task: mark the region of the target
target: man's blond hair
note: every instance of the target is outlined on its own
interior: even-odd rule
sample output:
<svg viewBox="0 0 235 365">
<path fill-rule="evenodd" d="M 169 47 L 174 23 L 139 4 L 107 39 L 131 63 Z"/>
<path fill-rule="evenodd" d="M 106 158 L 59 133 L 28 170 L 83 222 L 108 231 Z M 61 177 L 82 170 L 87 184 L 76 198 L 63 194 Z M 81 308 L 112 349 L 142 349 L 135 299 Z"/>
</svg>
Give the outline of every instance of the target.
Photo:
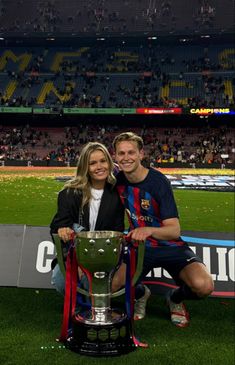
<svg viewBox="0 0 235 365">
<path fill-rule="evenodd" d="M 116 152 L 116 150 L 117 144 L 121 142 L 126 141 L 136 142 L 139 150 L 142 150 L 144 146 L 143 139 L 139 136 L 136 134 L 132 132 L 125 132 L 116 136 L 113 141 L 113 147 Z"/>
</svg>

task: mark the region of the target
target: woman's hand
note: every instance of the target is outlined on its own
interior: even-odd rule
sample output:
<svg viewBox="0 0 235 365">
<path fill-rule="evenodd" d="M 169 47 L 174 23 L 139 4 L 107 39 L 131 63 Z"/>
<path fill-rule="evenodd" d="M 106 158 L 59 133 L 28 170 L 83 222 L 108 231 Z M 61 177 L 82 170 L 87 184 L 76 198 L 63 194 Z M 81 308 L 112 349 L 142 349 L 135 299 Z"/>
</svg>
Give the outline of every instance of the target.
<svg viewBox="0 0 235 365">
<path fill-rule="evenodd" d="M 73 233 L 74 235 L 74 230 L 73 230 L 69 227 L 63 227 L 58 229 L 58 235 L 62 241 L 67 242 L 71 240 Z"/>
</svg>

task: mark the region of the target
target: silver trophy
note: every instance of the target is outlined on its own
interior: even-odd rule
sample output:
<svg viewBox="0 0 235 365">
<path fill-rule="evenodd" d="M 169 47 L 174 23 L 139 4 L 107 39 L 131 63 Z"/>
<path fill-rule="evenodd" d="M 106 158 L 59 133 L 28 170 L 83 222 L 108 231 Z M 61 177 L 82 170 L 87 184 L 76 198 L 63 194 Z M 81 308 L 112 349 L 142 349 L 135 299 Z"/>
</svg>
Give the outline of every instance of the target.
<svg viewBox="0 0 235 365">
<path fill-rule="evenodd" d="M 123 247 L 123 233 L 112 231 L 96 231 L 94 232 L 81 232 L 77 235 L 75 240 L 76 244 L 75 246 L 78 264 L 87 271 L 89 272 L 90 278 L 90 285 L 91 311 L 86 313 L 81 320 L 86 323 L 98 325 L 105 325 L 114 323 L 121 318 L 111 310 L 111 293 L 112 277 L 120 262 L 120 257 Z"/>
<path fill-rule="evenodd" d="M 72 319 L 72 335 L 67 341 L 67 347 L 76 352 L 87 355 L 96 356 L 112 356 L 124 354 L 134 350 L 132 321 L 127 316 L 124 310 L 113 309 L 111 306 L 111 297 L 117 296 L 124 293 L 124 288 L 116 293 L 112 293 L 111 287 L 113 275 L 118 268 L 122 261 L 124 246 L 123 233 L 114 231 L 98 231 L 90 232 L 84 231 L 76 234 L 75 239 L 75 247 L 78 265 L 89 279 L 89 292 L 82 289 L 78 288 L 79 292 L 90 297 L 91 305 L 91 309 L 82 310 L 75 313 Z M 136 270 L 132 285 L 136 282 L 142 268 L 144 253 L 144 244 L 138 252 L 138 258 Z M 62 258 L 57 239 L 57 255 L 59 260 Z"/>
</svg>

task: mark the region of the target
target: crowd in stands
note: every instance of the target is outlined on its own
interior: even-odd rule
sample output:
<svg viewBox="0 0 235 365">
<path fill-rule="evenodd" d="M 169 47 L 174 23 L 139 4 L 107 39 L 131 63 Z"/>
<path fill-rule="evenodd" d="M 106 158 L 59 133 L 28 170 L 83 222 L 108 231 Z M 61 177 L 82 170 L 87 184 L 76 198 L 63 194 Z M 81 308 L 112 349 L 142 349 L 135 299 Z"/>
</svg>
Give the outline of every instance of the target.
<svg viewBox="0 0 235 365">
<path fill-rule="evenodd" d="M 211 2 L 207 0 L 201 0 L 200 2 L 200 6 L 195 14 L 195 23 L 198 24 L 204 25 L 210 28 L 213 27 L 213 23 L 215 19 L 216 13 L 216 8 L 211 5 L 212 2 Z"/>
<path fill-rule="evenodd" d="M 28 125 L 20 127 L 12 127 L 0 126 L 0 161 L 13 160 L 40 161 L 46 161 L 49 165 L 51 161 L 58 162 L 63 162 L 69 164 L 77 161 L 80 151 L 84 144 L 90 141 L 98 141 L 104 143 L 113 154 L 112 141 L 115 135 L 127 129 L 116 125 L 105 125 L 80 123 L 77 127 L 55 128 L 41 128 L 31 127 Z M 215 164 L 234 165 L 235 159 L 235 147 L 233 129 L 225 126 L 220 128 L 214 128 L 207 125 L 203 128 L 197 128 L 193 127 L 185 128 L 167 128 L 147 127 L 146 125 L 132 129 L 143 137 L 146 148 L 146 154 L 145 161 L 146 165 L 155 166 L 166 163 Z"/>
<path fill-rule="evenodd" d="M 235 50 L 232 45 L 204 47 L 196 46 L 179 46 L 171 47 L 156 45 L 133 47 L 124 46 L 116 48 L 109 46 L 95 46 L 76 50 L 67 48 L 59 49 L 32 49 L 4 50 L 0 57 L 0 106 L 50 106 L 95 108 L 100 107 L 116 107 L 120 108 L 185 106 L 186 107 L 233 107 L 235 82 L 234 59 Z M 25 64 L 24 69 L 20 68 L 27 55 L 29 59 Z M 55 62 L 60 57 L 58 64 L 54 66 Z M 46 93 L 44 86 L 48 88 Z"/>
<path fill-rule="evenodd" d="M 142 31 L 159 31 L 167 33 L 171 33 L 188 30 L 195 32 L 216 29 L 218 31 L 224 31 L 233 27 L 233 9 L 234 5 L 233 0 L 189 0 L 186 2 L 182 0 L 82 0 L 71 0 L 66 2 L 63 0 L 36 0 L 32 1 L 18 0 L 1 0 L 0 5 L 0 32 L 30 32 L 35 34 L 39 32 L 77 32 L 85 34 L 96 33 L 104 34 Z"/>
</svg>

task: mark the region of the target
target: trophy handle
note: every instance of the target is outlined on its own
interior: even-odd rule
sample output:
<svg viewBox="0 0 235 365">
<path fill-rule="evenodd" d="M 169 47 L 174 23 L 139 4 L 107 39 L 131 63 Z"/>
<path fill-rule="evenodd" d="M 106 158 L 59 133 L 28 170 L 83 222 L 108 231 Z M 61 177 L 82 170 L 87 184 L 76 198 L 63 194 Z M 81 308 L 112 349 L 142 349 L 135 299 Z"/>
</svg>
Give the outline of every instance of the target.
<svg viewBox="0 0 235 365">
<path fill-rule="evenodd" d="M 54 243 L 56 247 L 57 257 L 58 263 L 61 271 L 64 276 L 65 276 L 66 272 L 64 258 L 63 251 L 63 247 L 62 249 L 63 244 L 61 240 L 58 235 L 59 234 L 52 234 Z M 133 287 L 135 285 L 141 273 L 143 265 L 145 249 L 144 241 L 138 245 L 138 256 L 137 260 L 136 271 L 133 278 L 132 283 Z M 123 288 L 111 294 L 111 297 L 116 297 L 125 294 L 125 288 Z M 77 288 L 77 291 L 83 295 L 90 296 L 89 292 L 81 288 Z"/>
<path fill-rule="evenodd" d="M 59 234 L 52 234 L 53 240 L 56 247 L 57 258 L 60 269 L 64 277 L 65 277 L 66 273 L 63 250 L 63 245 L 62 241 L 58 235 Z M 81 288 L 77 288 L 77 291 L 83 295 L 90 296 L 89 292 Z"/>
</svg>

